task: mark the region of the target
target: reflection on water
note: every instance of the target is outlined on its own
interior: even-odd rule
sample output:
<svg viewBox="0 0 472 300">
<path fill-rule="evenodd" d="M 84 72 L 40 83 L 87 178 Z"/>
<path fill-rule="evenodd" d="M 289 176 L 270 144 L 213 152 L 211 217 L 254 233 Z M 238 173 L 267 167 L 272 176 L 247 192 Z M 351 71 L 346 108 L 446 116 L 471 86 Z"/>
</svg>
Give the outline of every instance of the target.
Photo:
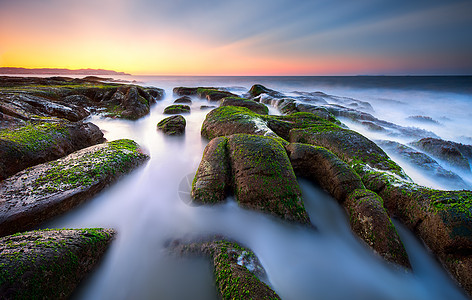
<svg viewBox="0 0 472 300">
<path fill-rule="evenodd" d="M 188 191 L 187 176 L 193 177 L 207 142 L 200 137 L 201 124 L 208 110 L 200 111 L 200 100 L 195 99 L 191 114 L 185 116 L 187 120 L 186 135 L 179 137 L 168 137 L 156 130 L 156 123 L 164 117 L 162 110 L 174 100 L 170 88 L 166 87 L 167 97 L 152 108 L 151 115 L 136 122 L 104 119 L 93 117 L 92 121 L 105 131 L 107 139 L 132 138 L 145 147 L 151 156 L 151 160 L 145 165 L 84 205 L 44 226 L 47 227 L 112 227 L 118 231 L 118 235 L 99 268 L 75 296 L 80 299 L 217 299 L 209 260 L 196 258 L 178 259 L 167 254 L 165 245 L 172 239 L 185 239 L 214 234 L 221 234 L 239 241 L 253 250 L 266 270 L 270 284 L 283 299 L 400 299 L 460 299 L 464 298 L 455 286 L 406 230 L 400 231 L 413 264 L 413 272 L 405 272 L 386 264 L 351 233 L 344 210 L 328 195 L 308 182 L 300 181 L 307 210 L 317 230 L 287 223 L 273 217 L 239 208 L 231 197 L 223 205 L 195 207 L 188 205 Z"/>
</svg>

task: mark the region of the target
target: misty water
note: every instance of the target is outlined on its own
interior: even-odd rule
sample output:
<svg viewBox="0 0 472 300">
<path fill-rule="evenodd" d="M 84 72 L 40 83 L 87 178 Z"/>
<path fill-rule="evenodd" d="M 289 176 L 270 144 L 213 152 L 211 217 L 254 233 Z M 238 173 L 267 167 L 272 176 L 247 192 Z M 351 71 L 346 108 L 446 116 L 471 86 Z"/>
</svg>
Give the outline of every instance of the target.
<svg viewBox="0 0 472 300">
<path fill-rule="evenodd" d="M 166 90 L 165 98 L 152 107 L 151 115 L 137 121 L 114 120 L 95 116 L 89 119 L 103 130 L 107 139 L 131 138 L 139 143 L 152 157 L 147 164 L 127 176 L 85 204 L 44 226 L 51 228 L 73 228 L 98 227 L 115 228 L 118 234 L 101 264 L 75 295 L 76 299 L 218 299 L 209 258 L 179 258 L 169 254 L 166 245 L 173 240 L 186 240 L 218 234 L 238 241 L 254 251 L 267 273 L 267 283 L 284 299 L 300 300 L 305 299 L 465 299 L 461 291 L 423 246 L 409 231 L 397 223 L 398 230 L 405 245 L 413 268 L 410 272 L 388 265 L 351 233 L 346 214 L 341 206 L 317 186 L 300 179 L 305 206 L 317 230 L 288 223 L 264 214 L 239 208 L 231 196 L 224 204 L 213 206 L 190 206 L 190 186 L 207 142 L 200 134 L 201 125 L 209 109 L 200 110 L 200 105 L 209 105 L 207 101 L 193 98 L 192 113 L 184 115 L 187 121 L 186 134 L 179 137 L 169 137 L 156 130 L 156 123 L 165 117 L 161 112 L 177 98 L 172 95 L 172 88 L 178 86 L 211 86 L 226 87 L 238 94 L 243 94 L 256 82 L 289 95 L 294 91 L 321 91 L 331 95 L 353 98 L 371 103 L 374 117 L 405 126 L 417 126 L 434 132 L 443 139 L 472 144 L 472 92 L 465 85 L 446 79 L 435 85 L 423 80 L 393 84 L 382 77 L 377 84 L 370 78 L 300 78 L 266 77 L 259 78 L 241 77 L 133 77 L 139 84 L 160 87 Z M 448 188 L 423 178 L 420 172 L 402 162 L 402 166 L 415 181 L 437 188 Z M 415 115 L 428 116 L 440 122 L 440 126 L 409 123 L 407 117 Z M 389 139 L 405 143 L 414 140 L 403 137 L 387 137 L 359 128 L 354 129 L 373 139 Z M 466 175 L 464 181 L 472 182 Z M 270 113 L 278 113 L 272 107 Z"/>
</svg>

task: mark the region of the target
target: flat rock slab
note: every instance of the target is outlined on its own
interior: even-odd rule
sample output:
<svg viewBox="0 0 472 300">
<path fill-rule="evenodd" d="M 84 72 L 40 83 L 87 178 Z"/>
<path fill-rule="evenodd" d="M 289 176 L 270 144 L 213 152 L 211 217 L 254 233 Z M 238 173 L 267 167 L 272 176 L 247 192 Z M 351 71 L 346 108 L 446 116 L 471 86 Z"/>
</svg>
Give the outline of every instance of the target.
<svg viewBox="0 0 472 300">
<path fill-rule="evenodd" d="M 227 300 L 238 299 L 280 299 L 280 297 L 266 284 L 260 280 L 257 276 L 263 277 L 265 272 L 257 258 L 252 251 L 241 246 L 236 243 L 223 240 L 210 242 L 173 245 L 172 252 L 182 255 L 190 255 L 188 254 L 210 256 L 213 262 L 215 280 L 221 299 Z"/>
<path fill-rule="evenodd" d="M 31 167 L 12 176 L 0 183 L 0 236 L 31 229 L 50 218 L 65 212 L 77 205 L 87 200 L 123 175 L 129 172 L 146 161 L 149 157 L 141 152 L 138 145 L 134 141 L 128 140 L 117 140 L 83 149 L 58 160 Z"/>
<path fill-rule="evenodd" d="M 168 117 L 160 121 L 157 125 L 157 129 L 161 130 L 162 131 L 167 135 L 180 135 L 184 133 L 186 125 L 186 121 L 184 117 L 180 115 L 176 115 L 174 116 Z"/>
<path fill-rule="evenodd" d="M 267 115 L 269 111 L 267 106 L 261 103 L 255 102 L 255 101 L 244 98 L 234 97 L 227 97 L 222 99 L 221 106 L 232 106 L 245 107 L 258 114 Z"/>
<path fill-rule="evenodd" d="M 68 299 L 81 281 L 97 264 L 112 240 L 115 233 L 112 229 L 72 229 L 32 231 L 0 238 L 0 299 Z"/>
<path fill-rule="evenodd" d="M 103 134 L 97 126 L 92 123 L 50 122 L 41 122 L 13 128 L 0 130 L 0 181 L 26 168 L 62 157 L 80 149 L 85 148 L 100 143 L 104 142 Z"/>
</svg>

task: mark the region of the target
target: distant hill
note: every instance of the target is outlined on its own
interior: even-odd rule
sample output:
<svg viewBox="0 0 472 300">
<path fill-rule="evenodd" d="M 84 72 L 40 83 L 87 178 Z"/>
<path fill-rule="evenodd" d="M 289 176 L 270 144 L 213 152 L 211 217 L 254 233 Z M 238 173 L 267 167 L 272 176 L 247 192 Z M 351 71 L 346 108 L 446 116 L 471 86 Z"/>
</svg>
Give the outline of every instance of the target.
<svg viewBox="0 0 472 300">
<path fill-rule="evenodd" d="M 54 68 L 38 68 L 30 69 L 26 68 L 8 67 L 0 67 L 0 74 L 40 74 L 63 75 L 132 75 L 127 73 L 110 70 L 96 69 L 79 69 L 75 70 Z"/>
</svg>

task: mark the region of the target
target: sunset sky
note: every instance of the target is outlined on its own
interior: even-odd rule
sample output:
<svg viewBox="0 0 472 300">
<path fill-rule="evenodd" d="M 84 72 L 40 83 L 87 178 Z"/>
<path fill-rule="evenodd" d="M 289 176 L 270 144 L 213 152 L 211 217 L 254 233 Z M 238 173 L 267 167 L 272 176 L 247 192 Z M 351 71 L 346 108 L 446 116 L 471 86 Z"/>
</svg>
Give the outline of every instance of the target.
<svg viewBox="0 0 472 300">
<path fill-rule="evenodd" d="M 472 0 L 271 0 L 22 0 L 0 0 L 0 66 L 36 68 L 102 68 L 138 74 L 169 75 L 295 75 L 420 74 L 472 74 Z"/>
</svg>

